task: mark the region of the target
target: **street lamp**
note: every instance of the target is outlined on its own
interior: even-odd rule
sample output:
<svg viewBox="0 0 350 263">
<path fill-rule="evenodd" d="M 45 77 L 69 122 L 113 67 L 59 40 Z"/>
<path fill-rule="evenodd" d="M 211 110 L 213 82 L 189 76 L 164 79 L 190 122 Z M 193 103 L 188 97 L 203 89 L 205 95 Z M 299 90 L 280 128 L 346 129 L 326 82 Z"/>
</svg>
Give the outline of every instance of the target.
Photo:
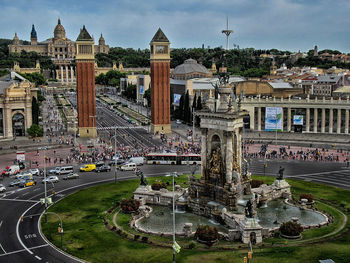
<svg viewBox="0 0 350 263">
<path fill-rule="evenodd" d="M 114 159 L 116 155 L 116 148 L 117 150 L 116 145 L 117 140 L 116 138 L 117 134 L 116 133 L 117 129 L 115 126 L 115 134 L 111 139 L 115 138 L 114 139 Z M 117 167 L 115 167 L 114 172 L 114 178 L 116 184 L 117 178 Z"/>
<path fill-rule="evenodd" d="M 45 206 L 45 212 L 46 214 L 47 208 L 47 189 L 46 172 L 46 153 L 47 147 L 43 147 L 39 148 L 40 150 L 43 149 L 44 151 L 44 192 L 45 204 L 44 202 Z M 45 222 L 47 222 L 47 215 L 45 214 Z"/>
<path fill-rule="evenodd" d="M 166 176 L 172 176 L 173 195 L 173 227 L 173 263 L 177 262 L 176 261 L 176 256 L 175 243 L 176 245 L 175 238 L 175 183 L 174 178 L 178 176 L 177 173 L 178 172 L 174 172 L 170 174 L 166 174 Z"/>
<path fill-rule="evenodd" d="M 58 231 L 61 235 L 61 250 L 63 246 L 63 226 L 61 217 L 57 214 L 53 212 L 46 212 L 45 210 L 45 215 L 47 218 L 47 214 L 52 214 L 58 217 L 60 221 L 60 228 L 59 226 Z"/>
</svg>

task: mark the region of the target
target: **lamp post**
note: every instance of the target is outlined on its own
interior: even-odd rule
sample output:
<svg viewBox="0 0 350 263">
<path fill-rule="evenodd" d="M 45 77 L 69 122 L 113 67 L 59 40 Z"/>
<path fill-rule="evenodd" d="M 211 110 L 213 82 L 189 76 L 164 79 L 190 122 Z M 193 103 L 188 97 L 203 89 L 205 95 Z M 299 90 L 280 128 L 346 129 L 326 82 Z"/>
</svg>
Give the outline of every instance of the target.
<svg viewBox="0 0 350 263">
<path fill-rule="evenodd" d="M 116 138 L 117 134 L 116 133 L 117 129 L 115 126 L 115 134 L 111 139 L 115 138 L 114 139 L 114 158 L 116 155 L 116 148 L 117 150 L 116 145 L 116 140 L 117 142 Z M 117 167 L 115 167 L 114 172 L 114 180 L 116 184 L 117 178 Z"/>
<path fill-rule="evenodd" d="M 173 193 L 173 225 L 173 263 L 177 262 L 176 261 L 176 257 L 175 244 L 175 183 L 174 178 L 177 177 L 177 172 L 174 172 L 165 176 L 172 176 Z"/>
<path fill-rule="evenodd" d="M 92 115 L 94 116 L 89 116 L 89 118 L 93 118 L 93 127 L 96 128 L 96 136 L 97 138 L 97 127 L 95 127 L 95 120 L 97 116 L 98 115 Z M 95 140 L 96 140 L 95 136 L 93 141 L 94 143 L 93 142 L 94 150 L 94 161 L 96 159 L 95 156 Z"/>
<path fill-rule="evenodd" d="M 60 228 L 59 226 L 58 231 L 61 235 L 61 250 L 63 246 L 63 226 L 61 217 L 57 214 L 53 212 L 46 212 L 45 210 L 45 215 L 47 218 L 47 214 L 52 214 L 58 217 L 60 221 Z"/>
<path fill-rule="evenodd" d="M 44 150 L 44 192 L 45 204 L 44 202 L 45 208 L 45 222 L 47 222 L 47 217 L 46 213 L 47 209 L 47 189 L 46 172 L 46 151 L 47 147 L 41 147 L 38 149 L 42 150 L 40 149 Z"/>
</svg>

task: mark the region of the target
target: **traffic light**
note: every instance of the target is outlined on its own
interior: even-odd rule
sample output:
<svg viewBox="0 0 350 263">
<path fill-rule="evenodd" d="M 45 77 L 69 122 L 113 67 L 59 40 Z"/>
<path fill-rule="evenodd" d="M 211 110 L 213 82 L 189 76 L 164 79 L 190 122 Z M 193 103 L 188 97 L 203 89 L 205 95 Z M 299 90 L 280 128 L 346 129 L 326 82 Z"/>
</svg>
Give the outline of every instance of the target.
<svg viewBox="0 0 350 263">
<path fill-rule="evenodd" d="M 61 229 L 62 230 L 60 226 L 58 228 L 58 233 L 61 233 Z"/>
<path fill-rule="evenodd" d="M 52 195 L 55 195 L 56 193 L 54 189 L 52 189 Z"/>
<path fill-rule="evenodd" d="M 21 222 L 23 222 L 23 216 L 20 217 Z"/>
<path fill-rule="evenodd" d="M 247 263 L 248 261 L 247 257 L 244 257 L 244 263 Z"/>
</svg>

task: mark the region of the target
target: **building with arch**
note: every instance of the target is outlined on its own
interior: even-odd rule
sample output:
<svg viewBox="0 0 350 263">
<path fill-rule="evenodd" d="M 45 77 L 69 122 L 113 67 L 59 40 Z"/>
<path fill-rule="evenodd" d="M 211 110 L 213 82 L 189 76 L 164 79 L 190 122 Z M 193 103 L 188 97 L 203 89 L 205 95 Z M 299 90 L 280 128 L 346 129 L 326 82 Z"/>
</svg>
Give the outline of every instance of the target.
<svg viewBox="0 0 350 263">
<path fill-rule="evenodd" d="M 26 136 L 26 131 L 32 124 L 32 101 L 33 97 L 37 98 L 37 90 L 32 83 L 15 72 L 11 72 L 11 73 L 0 78 L 0 139 L 11 139 L 17 136 Z"/>
</svg>

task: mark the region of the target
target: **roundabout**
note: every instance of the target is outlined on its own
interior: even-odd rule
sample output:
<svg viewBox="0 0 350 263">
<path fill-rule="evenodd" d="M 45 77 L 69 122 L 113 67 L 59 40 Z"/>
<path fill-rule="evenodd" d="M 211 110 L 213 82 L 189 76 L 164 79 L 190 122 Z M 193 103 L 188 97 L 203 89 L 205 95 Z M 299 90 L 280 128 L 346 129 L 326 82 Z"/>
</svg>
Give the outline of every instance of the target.
<svg viewBox="0 0 350 263">
<path fill-rule="evenodd" d="M 130 226 L 131 214 L 124 214 L 119 212 L 120 208 L 119 203 L 124 198 L 130 198 L 139 184 L 139 180 L 126 181 L 95 186 L 72 194 L 66 197 L 50 207 L 48 211 L 59 214 L 63 221 L 64 232 L 63 237 L 63 251 L 81 259 L 92 262 L 170 262 L 172 257 L 172 238 L 165 235 L 152 235 L 139 232 Z M 298 200 L 299 196 L 305 193 L 311 193 L 315 198 L 315 207 L 321 212 L 326 214 L 331 219 L 327 226 L 306 230 L 302 234 L 302 239 L 296 240 L 287 240 L 279 237 L 279 233 L 263 240 L 261 244 L 253 245 L 254 259 L 258 262 L 317 262 L 318 259 L 331 258 L 337 262 L 347 262 L 350 257 L 350 248 L 349 223 L 347 219 L 350 211 L 350 192 L 347 190 L 315 183 L 292 180 L 287 180 L 291 187 L 293 200 Z M 178 262 L 196 262 L 204 260 L 208 262 L 225 262 L 229 256 L 233 262 L 241 262 L 248 251 L 248 246 L 239 242 L 229 242 L 221 239 L 209 248 L 207 245 L 196 242 L 194 238 L 188 237 L 177 237 L 177 241 L 182 248 L 177 257 Z M 48 224 L 41 217 L 41 228 L 47 239 L 56 246 L 60 248 L 60 235 L 57 230 L 59 220 L 53 216 L 48 216 Z M 178 184 L 184 186 L 188 185 L 186 175 L 176 179 Z M 274 178 L 270 177 L 254 177 L 268 184 L 272 183 Z M 163 182 L 171 182 L 170 178 L 148 178 L 150 183 L 159 180 Z"/>
</svg>

